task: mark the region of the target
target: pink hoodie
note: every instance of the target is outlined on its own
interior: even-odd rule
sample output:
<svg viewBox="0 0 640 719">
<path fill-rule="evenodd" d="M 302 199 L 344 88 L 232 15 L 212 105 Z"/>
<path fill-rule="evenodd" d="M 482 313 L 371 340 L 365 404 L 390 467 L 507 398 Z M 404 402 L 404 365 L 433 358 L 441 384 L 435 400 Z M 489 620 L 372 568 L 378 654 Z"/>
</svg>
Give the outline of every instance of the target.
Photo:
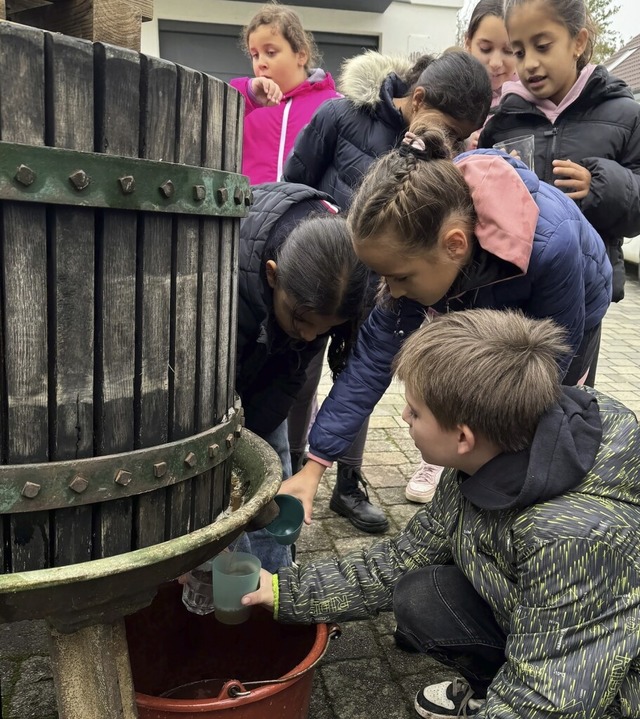
<svg viewBox="0 0 640 719">
<path fill-rule="evenodd" d="M 315 69 L 309 78 L 285 95 L 278 106 L 264 107 L 256 103 L 249 84 L 253 78 L 245 77 L 231 80 L 230 85 L 242 93 L 245 98 L 244 141 L 242 172 L 248 176 L 251 184 L 278 181 L 281 177 L 284 163 L 300 130 L 309 122 L 316 109 L 327 100 L 342 97 L 337 91 L 332 76 L 320 69 Z"/>
<path fill-rule="evenodd" d="M 501 155 L 483 154 L 469 154 L 456 163 L 470 189 L 477 217 L 475 235 L 481 247 L 492 254 L 514 265 L 526 275 L 533 246 L 533 240 L 539 216 L 539 208 L 528 189 L 516 171 Z"/>
<path fill-rule="evenodd" d="M 509 94 L 515 94 L 520 96 L 537 106 L 547 117 L 551 123 L 555 123 L 556 118 L 579 97 L 592 74 L 597 66 L 594 64 L 588 64 L 581 71 L 576 81 L 567 94 L 558 105 L 554 103 L 549 99 L 540 99 L 533 95 L 523 84 L 519 79 L 514 82 L 505 82 L 502 88 L 502 96 Z"/>
</svg>

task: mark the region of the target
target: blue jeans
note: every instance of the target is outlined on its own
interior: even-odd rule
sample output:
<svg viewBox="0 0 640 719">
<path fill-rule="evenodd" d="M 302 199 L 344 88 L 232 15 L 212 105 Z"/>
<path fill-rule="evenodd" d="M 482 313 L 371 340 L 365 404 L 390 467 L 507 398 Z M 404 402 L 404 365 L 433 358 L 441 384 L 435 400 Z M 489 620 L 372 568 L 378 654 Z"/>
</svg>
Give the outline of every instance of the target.
<svg viewBox="0 0 640 719">
<path fill-rule="evenodd" d="M 490 607 L 478 594 L 460 569 L 454 565 L 429 566 L 409 572 L 400 579 L 394 591 L 393 607 L 397 623 L 395 638 L 399 647 L 411 651 L 428 654 L 444 665 L 454 668 L 469 684 L 477 697 L 484 698 L 489 685 L 505 661 L 506 635 L 497 623 Z"/>
<path fill-rule="evenodd" d="M 265 530 L 261 529 L 253 532 L 243 534 L 230 546 L 240 551 L 248 552 L 260 558 L 262 567 L 273 574 L 281 567 L 290 566 L 292 562 L 291 551 L 290 547 L 278 544 Z M 263 438 L 278 454 L 282 463 L 283 479 L 288 479 L 292 473 L 291 460 L 289 448 L 287 420 L 285 421 L 269 434 Z"/>
</svg>

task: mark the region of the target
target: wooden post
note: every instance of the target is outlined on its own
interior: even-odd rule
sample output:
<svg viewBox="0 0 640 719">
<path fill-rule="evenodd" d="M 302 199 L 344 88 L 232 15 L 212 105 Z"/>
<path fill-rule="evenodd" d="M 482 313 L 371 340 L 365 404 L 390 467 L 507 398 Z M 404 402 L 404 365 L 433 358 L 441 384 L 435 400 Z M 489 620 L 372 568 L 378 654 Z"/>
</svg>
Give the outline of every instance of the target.
<svg viewBox="0 0 640 719">
<path fill-rule="evenodd" d="M 141 23 L 153 18 L 153 0 L 53 0 L 11 0 L 7 9 L 7 19 L 20 23 L 93 41 L 107 43 L 139 51 L 140 47 Z M 0 0 L 0 12 L 4 18 L 5 0 Z"/>
<path fill-rule="evenodd" d="M 124 623 L 121 619 L 113 624 L 102 624 L 90 626 L 70 634 L 62 634 L 51 627 L 50 632 L 51 657 L 60 719 L 137 719 L 138 715 L 136 707 Z"/>
</svg>

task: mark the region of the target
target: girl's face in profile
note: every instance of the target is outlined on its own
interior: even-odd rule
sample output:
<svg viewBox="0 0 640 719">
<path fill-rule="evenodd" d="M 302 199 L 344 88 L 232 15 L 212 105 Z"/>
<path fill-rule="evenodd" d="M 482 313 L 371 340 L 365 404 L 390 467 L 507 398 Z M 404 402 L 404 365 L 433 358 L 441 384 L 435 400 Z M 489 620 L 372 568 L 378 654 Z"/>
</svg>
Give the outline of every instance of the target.
<svg viewBox="0 0 640 719">
<path fill-rule="evenodd" d="M 434 305 L 445 296 L 459 274 L 460 265 L 445 247 L 439 243 L 431 249 L 420 251 L 410 254 L 403 250 L 402 242 L 391 235 L 386 234 L 360 243 L 354 243 L 355 252 L 362 262 L 384 278 L 390 293 L 396 299 L 403 297 L 414 300 L 425 306 Z"/>
<path fill-rule="evenodd" d="M 492 15 L 485 15 L 478 25 L 474 34 L 465 40 L 465 49 L 485 66 L 490 77 L 491 87 L 494 92 L 499 91 L 504 82 L 513 78 L 515 71 L 515 58 L 512 50 L 504 21 L 500 18 Z"/>
<path fill-rule="evenodd" d="M 288 41 L 283 35 L 278 28 L 273 25 L 261 25 L 248 36 L 248 46 L 255 76 L 268 78 L 274 81 L 285 94 L 301 84 L 307 77 L 305 67 L 309 57 L 305 51 L 295 52 Z"/>
</svg>

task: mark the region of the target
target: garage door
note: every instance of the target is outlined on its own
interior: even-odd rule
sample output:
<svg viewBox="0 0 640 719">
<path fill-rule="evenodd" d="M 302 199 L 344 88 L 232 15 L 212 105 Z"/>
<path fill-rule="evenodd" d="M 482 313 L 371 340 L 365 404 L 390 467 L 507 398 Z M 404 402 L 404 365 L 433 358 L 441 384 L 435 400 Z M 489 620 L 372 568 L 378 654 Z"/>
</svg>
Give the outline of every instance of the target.
<svg viewBox="0 0 640 719">
<path fill-rule="evenodd" d="M 239 38 L 241 30 L 240 26 L 159 20 L 160 56 L 166 59 L 210 74 L 227 81 L 235 77 L 252 74 L 251 64 L 240 47 Z M 323 56 L 322 66 L 336 78 L 342 61 L 347 58 L 360 54 L 364 49 L 378 49 L 378 38 L 373 36 L 334 33 L 314 32 L 314 37 Z"/>
</svg>

